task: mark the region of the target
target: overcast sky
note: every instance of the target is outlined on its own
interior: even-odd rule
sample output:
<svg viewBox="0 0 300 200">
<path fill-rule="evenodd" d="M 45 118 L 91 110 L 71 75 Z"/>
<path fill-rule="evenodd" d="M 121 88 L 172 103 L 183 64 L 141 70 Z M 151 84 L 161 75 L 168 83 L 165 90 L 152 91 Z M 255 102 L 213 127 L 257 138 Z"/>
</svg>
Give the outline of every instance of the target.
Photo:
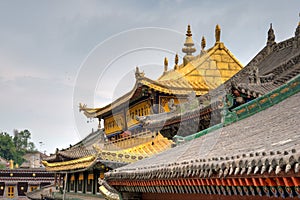
<svg viewBox="0 0 300 200">
<path fill-rule="evenodd" d="M 199 54 L 199 44 L 203 34 L 207 40 L 207 47 L 211 47 L 214 43 L 214 29 L 216 24 L 220 24 L 222 31 L 221 39 L 234 55 L 245 65 L 266 44 L 266 34 L 272 21 L 277 42 L 293 36 L 299 20 L 300 4 L 299 0 L 284 1 L 280 0 L 200 1 L 169 0 L 155 1 L 92 1 L 59 1 L 23 1 L 1 0 L 0 5 L 0 89 L 1 93 L 0 106 L 0 131 L 12 133 L 14 129 L 29 129 L 32 134 L 32 138 L 39 149 L 54 153 L 56 147 L 61 149 L 77 142 L 92 130 L 97 128 L 96 121 L 86 119 L 78 110 L 79 102 L 86 103 L 90 107 L 103 106 L 119 95 L 130 90 L 134 81 L 133 71 L 136 66 L 141 66 L 149 76 L 159 75 L 163 69 L 163 57 L 168 56 L 171 66 L 175 51 L 182 55 L 181 49 L 185 39 L 186 25 L 191 23 L 194 41 Z M 40 147 L 39 142 L 45 144 Z"/>
</svg>

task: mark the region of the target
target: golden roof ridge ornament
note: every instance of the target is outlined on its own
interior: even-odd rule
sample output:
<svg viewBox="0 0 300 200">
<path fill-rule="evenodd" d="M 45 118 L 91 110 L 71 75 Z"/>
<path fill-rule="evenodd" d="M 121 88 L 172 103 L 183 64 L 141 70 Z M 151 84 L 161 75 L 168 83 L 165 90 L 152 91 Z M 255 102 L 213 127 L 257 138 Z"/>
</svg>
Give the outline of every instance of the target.
<svg viewBox="0 0 300 200">
<path fill-rule="evenodd" d="M 189 37 L 193 36 L 192 35 L 191 28 L 190 29 L 190 24 L 188 24 L 186 36 Z"/>
<path fill-rule="evenodd" d="M 194 43 L 192 37 L 191 27 L 189 24 L 187 28 L 186 39 L 184 45 L 185 47 L 182 48 L 182 52 L 187 54 L 183 57 L 183 62 L 184 66 L 195 57 L 191 54 L 197 50 L 194 47 Z"/>
<path fill-rule="evenodd" d="M 176 52 L 175 58 L 175 62 L 174 69 L 177 70 L 178 68 L 178 60 L 179 62 L 178 54 Z"/>
<path fill-rule="evenodd" d="M 201 45 L 202 50 L 204 50 L 206 46 L 206 40 L 204 36 L 202 36 Z"/>
<path fill-rule="evenodd" d="M 206 44 L 206 40 L 204 36 L 202 36 L 201 43 L 201 55 L 203 55 L 206 51 L 205 50 Z"/>
<path fill-rule="evenodd" d="M 168 61 L 167 57 L 165 57 L 164 62 L 164 72 L 167 72 L 168 70 Z"/>
<path fill-rule="evenodd" d="M 220 43 L 221 29 L 219 25 L 220 24 L 217 24 L 215 30 L 215 37 L 216 43 Z"/>
</svg>

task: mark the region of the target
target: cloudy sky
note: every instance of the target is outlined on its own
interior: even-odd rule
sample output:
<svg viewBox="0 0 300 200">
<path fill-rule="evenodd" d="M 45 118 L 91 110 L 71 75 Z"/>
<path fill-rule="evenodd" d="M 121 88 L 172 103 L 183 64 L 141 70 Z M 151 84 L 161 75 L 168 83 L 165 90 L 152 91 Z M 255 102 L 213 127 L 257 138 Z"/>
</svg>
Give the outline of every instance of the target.
<svg viewBox="0 0 300 200">
<path fill-rule="evenodd" d="M 206 36 L 208 48 L 214 44 L 214 28 L 216 24 L 220 24 L 222 31 L 221 39 L 236 57 L 245 65 L 266 43 L 266 33 L 272 21 L 277 42 L 293 36 L 299 20 L 300 4 L 299 0 L 284 1 L 280 0 L 201 1 L 170 0 L 154 1 L 95 1 L 91 0 L 83 1 L 37 1 L 31 0 L 27 1 L 1 0 L 0 5 L 0 87 L 1 94 L 0 105 L 0 131 L 12 133 L 13 129 L 29 129 L 32 134 L 32 139 L 39 149 L 52 153 L 58 148 L 64 148 L 77 142 L 93 129 L 97 129 L 96 120 L 88 120 L 78 110 L 79 102 L 86 103 L 89 107 L 102 106 L 121 94 L 131 89 L 134 80 L 133 71 L 136 66 L 140 66 L 150 77 L 159 75 L 163 69 L 163 57 L 168 56 L 171 65 L 175 53 L 182 55 L 181 50 L 187 24 L 191 24 L 196 47 L 199 53 L 199 45 L 202 35 Z M 43 146 L 39 146 L 39 142 L 43 142 Z"/>
</svg>

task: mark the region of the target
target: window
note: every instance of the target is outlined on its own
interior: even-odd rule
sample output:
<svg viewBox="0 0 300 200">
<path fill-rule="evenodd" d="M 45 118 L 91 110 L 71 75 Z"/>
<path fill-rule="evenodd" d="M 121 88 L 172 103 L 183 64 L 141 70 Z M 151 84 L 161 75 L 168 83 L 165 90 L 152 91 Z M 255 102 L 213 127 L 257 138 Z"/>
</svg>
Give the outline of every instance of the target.
<svg viewBox="0 0 300 200">
<path fill-rule="evenodd" d="M 10 198 L 14 198 L 14 186 L 8 186 L 7 197 Z"/>
<path fill-rule="evenodd" d="M 134 117 L 134 112 L 131 112 L 131 118 L 133 121 Z"/>
</svg>

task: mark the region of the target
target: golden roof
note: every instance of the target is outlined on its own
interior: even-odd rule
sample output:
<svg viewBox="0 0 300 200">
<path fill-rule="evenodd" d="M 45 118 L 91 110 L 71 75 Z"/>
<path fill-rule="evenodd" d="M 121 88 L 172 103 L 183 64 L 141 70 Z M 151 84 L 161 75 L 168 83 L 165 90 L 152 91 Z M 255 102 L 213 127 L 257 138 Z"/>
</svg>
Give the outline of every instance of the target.
<svg viewBox="0 0 300 200">
<path fill-rule="evenodd" d="M 138 145 L 132 146 L 134 147 L 118 150 L 104 150 L 98 147 L 99 146 L 94 146 L 98 152 L 98 156 L 101 160 L 105 160 L 118 162 L 125 163 L 132 163 L 134 162 L 161 152 L 171 148 L 173 141 L 169 140 L 158 133 L 154 138 Z M 50 163 L 44 160 L 42 162 L 46 168 L 47 171 L 66 171 L 83 169 L 91 167 L 97 160 L 97 155 L 91 155 L 80 158 L 68 161 Z M 130 138 L 125 141 L 131 142 L 131 139 L 133 143 L 135 138 Z M 152 135 L 151 131 L 147 134 Z"/>
<path fill-rule="evenodd" d="M 112 103 L 102 108 L 88 108 L 85 106 L 80 106 L 80 110 L 82 110 L 87 117 L 96 117 L 105 113 L 106 113 L 130 100 L 135 93 L 137 88 L 141 85 L 145 85 L 154 90 L 168 94 L 181 95 L 187 95 L 192 92 L 194 92 L 199 96 L 208 93 L 208 91 L 214 89 L 229 79 L 240 70 L 243 68 L 242 64 L 238 61 L 232 53 L 225 47 L 224 43 L 220 42 L 220 28 L 217 24 L 216 31 L 216 42 L 214 46 L 206 51 L 204 49 L 205 45 L 203 43 L 201 53 L 197 56 L 193 57 L 193 59 L 185 65 L 184 64 L 178 65 L 176 64 L 173 70 L 166 71 L 156 80 L 152 80 L 144 76 L 144 73 L 136 73 L 136 82 L 134 88 L 129 92 L 116 100 Z M 177 62 L 175 57 L 175 64 Z"/>
<path fill-rule="evenodd" d="M 112 151 L 110 150 L 104 150 L 96 146 L 95 147 L 98 151 L 99 152 L 99 156 L 102 160 L 106 160 L 125 163 L 132 163 L 139 160 L 143 159 L 147 157 L 150 157 L 156 154 L 164 151 L 171 148 L 172 144 L 174 144 L 173 141 L 169 140 L 161 135 L 159 132 L 158 135 L 151 140 L 142 144 L 129 148 L 125 149 Z M 131 138 L 130 140 L 134 139 L 135 138 Z"/>
<path fill-rule="evenodd" d="M 97 159 L 95 156 L 91 155 L 89 156 L 88 156 L 73 160 L 61 162 L 49 163 L 46 161 L 42 161 L 42 162 L 46 168 L 47 171 L 63 171 L 74 170 L 83 169 L 92 166 Z"/>
</svg>

